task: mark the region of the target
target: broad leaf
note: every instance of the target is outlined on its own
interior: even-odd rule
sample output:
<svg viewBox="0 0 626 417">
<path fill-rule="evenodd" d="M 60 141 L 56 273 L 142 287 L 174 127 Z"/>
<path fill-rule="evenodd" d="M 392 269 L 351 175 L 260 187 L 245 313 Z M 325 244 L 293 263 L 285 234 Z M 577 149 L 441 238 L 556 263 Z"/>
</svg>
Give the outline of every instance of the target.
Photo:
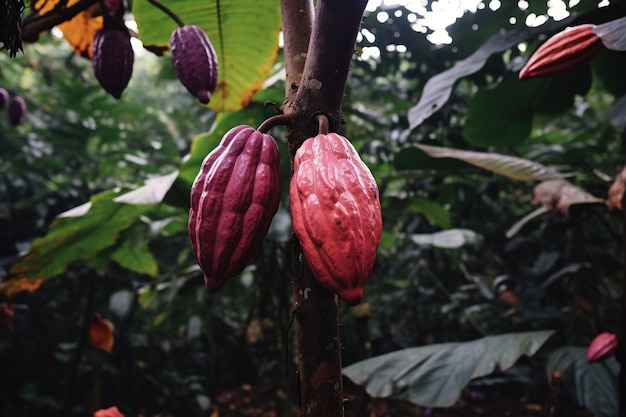
<svg viewBox="0 0 626 417">
<path fill-rule="evenodd" d="M 436 147 L 425 145 L 414 145 L 418 148 L 434 158 L 453 158 L 458 159 L 473 165 L 516 180 L 524 181 L 543 180 L 566 177 L 572 174 L 563 174 L 558 172 L 552 168 L 524 159 L 495 153 L 487 153 L 471 151 L 467 151 L 441 147 Z"/>
<path fill-rule="evenodd" d="M 0 293 L 10 296 L 24 290 L 34 291 L 46 280 L 64 272 L 71 262 L 82 260 L 89 260 L 100 252 L 114 245 L 122 231 L 130 227 L 150 206 L 142 206 L 113 203 L 115 193 L 110 191 L 92 197 L 90 207 L 87 213 L 82 216 L 77 216 L 57 218 L 52 224 L 46 235 L 34 241 L 28 253 L 18 259 L 12 266 L 8 280 L 0 284 Z"/>
<path fill-rule="evenodd" d="M 215 0 L 211 1 L 189 0 L 161 0 L 160 2 L 171 10 L 187 25 L 197 25 L 205 31 L 215 49 L 219 64 L 219 76 L 218 85 L 208 106 L 215 111 L 235 111 L 247 106 L 256 92 L 260 90 L 274 63 L 278 52 L 278 38 L 281 24 L 280 17 L 280 5 L 279 1 L 235 0 Z M 144 44 L 150 47 L 162 48 L 168 45 L 171 34 L 178 26 L 170 17 L 147 1 L 134 1 L 132 10 L 138 25 L 140 38 Z"/>
<path fill-rule="evenodd" d="M 586 362 L 586 347 L 561 347 L 550 354 L 547 365 L 547 372 L 553 389 L 557 387 L 565 389 L 573 400 L 599 417 L 618 417 L 618 379 L 619 365 L 613 356 L 603 361 L 590 363 Z"/>
<path fill-rule="evenodd" d="M 453 229 L 429 234 L 414 234 L 410 235 L 411 240 L 418 245 L 427 246 L 431 246 L 439 248 L 450 249 L 459 248 L 467 244 L 473 244 L 479 242 L 481 239 L 480 235 L 476 234 L 474 231 L 466 229 Z"/>
<path fill-rule="evenodd" d="M 454 405 L 460 397 L 462 391 L 472 379 L 488 375 L 497 370 L 505 370 L 513 365 L 521 355 L 532 356 L 554 332 L 550 330 L 490 336 L 470 342 L 436 344 L 402 350 L 369 359 L 346 367 L 343 371 L 344 375 L 365 388 L 369 395 L 376 397 L 387 397 L 402 398 L 419 405 L 430 407 L 445 407 Z"/>
<path fill-rule="evenodd" d="M 158 271 L 157 262 L 149 248 L 147 240 L 143 239 L 139 239 L 135 236 L 130 236 L 125 239 L 111 255 L 111 259 L 118 263 L 122 267 L 140 274 L 145 274 L 154 277 Z"/>
<path fill-rule="evenodd" d="M 134 190 L 115 198 L 113 202 L 131 204 L 159 204 L 165 196 L 178 176 L 178 170 L 171 173 L 161 176 L 150 178 L 146 180 L 144 185 Z"/>
<path fill-rule="evenodd" d="M 477 50 L 471 55 L 458 63 L 450 69 L 438 74 L 427 81 L 419 102 L 409 110 L 408 115 L 410 129 L 416 128 L 427 118 L 440 109 L 447 101 L 457 80 L 479 71 L 485 64 L 491 54 L 504 51 L 537 36 L 542 33 L 549 33 L 564 27 L 573 19 L 572 17 L 556 22 L 552 20 L 538 27 L 519 30 L 515 30 L 502 34 L 495 35 L 489 39 Z"/>
<path fill-rule="evenodd" d="M 422 214 L 433 223 L 442 228 L 446 229 L 450 227 L 450 213 L 440 204 L 430 199 L 419 196 L 412 196 L 403 198 L 392 196 L 388 192 L 383 199 L 383 208 L 391 206 L 398 207 L 406 214 Z"/>
<path fill-rule="evenodd" d="M 622 17 L 596 26 L 592 31 L 594 33 L 600 37 L 605 47 L 612 50 L 621 51 L 626 51 L 626 17 Z"/>
</svg>

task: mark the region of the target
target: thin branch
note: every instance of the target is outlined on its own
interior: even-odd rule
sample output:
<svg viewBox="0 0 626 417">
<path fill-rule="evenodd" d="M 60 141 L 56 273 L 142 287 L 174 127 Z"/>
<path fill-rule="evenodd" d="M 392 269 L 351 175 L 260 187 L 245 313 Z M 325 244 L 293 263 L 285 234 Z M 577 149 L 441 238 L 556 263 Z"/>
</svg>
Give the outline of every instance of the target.
<svg viewBox="0 0 626 417">
<path fill-rule="evenodd" d="M 99 0 L 82 0 L 77 3 L 69 7 L 60 8 L 56 8 L 51 11 L 41 15 L 37 11 L 25 18 L 22 25 L 22 40 L 26 42 L 37 42 L 40 33 L 49 31 L 55 26 L 71 19 L 78 14 L 86 10 L 97 3 Z"/>
</svg>

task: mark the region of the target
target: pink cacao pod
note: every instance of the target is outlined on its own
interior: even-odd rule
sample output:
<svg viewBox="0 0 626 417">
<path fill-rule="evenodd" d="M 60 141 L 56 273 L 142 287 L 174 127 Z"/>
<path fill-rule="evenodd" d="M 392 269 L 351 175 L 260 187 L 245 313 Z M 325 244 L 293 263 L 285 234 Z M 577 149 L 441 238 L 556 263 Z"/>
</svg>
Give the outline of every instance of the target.
<svg viewBox="0 0 626 417">
<path fill-rule="evenodd" d="M 92 64 L 96 78 L 105 91 L 113 96 L 114 98 L 119 99 L 122 93 L 127 86 L 131 77 L 133 68 L 134 54 L 131 44 L 129 35 L 127 30 L 111 29 L 102 29 L 97 32 L 94 38 Z"/>
<path fill-rule="evenodd" d="M 9 120 L 12 125 L 15 126 L 19 125 L 22 121 L 26 113 L 26 104 L 24 99 L 20 96 L 16 96 L 10 101 L 8 110 Z"/>
<path fill-rule="evenodd" d="M 276 142 L 271 136 L 262 133 L 249 126 L 237 126 L 226 133 L 217 147 L 206 157 L 192 186 L 190 200 L 191 204 L 188 228 L 193 251 L 204 274 L 205 284 L 209 291 L 214 292 L 221 288 L 228 280 L 241 273 L 251 259 L 258 252 L 280 202 L 279 153 Z"/>
<path fill-rule="evenodd" d="M 371 173 L 349 141 L 335 132 L 325 135 L 321 134 L 306 140 L 296 153 L 294 160 L 294 172 L 290 185 L 290 204 L 294 232 L 300 241 L 304 255 L 315 278 L 321 285 L 352 305 L 358 304 L 363 296 L 363 289 L 371 273 L 382 234 L 382 218 L 377 185 Z"/>
<path fill-rule="evenodd" d="M 602 42 L 601 38 L 591 31 L 596 27 L 592 24 L 585 24 L 567 28 L 551 37 L 537 49 L 519 73 L 519 79 L 525 79 L 533 77 L 553 75 L 577 66 L 588 61 L 596 55 L 602 47 Z"/>
<path fill-rule="evenodd" d="M 178 78 L 191 94 L 195 96 L 201 103 L 206 104 L 210 101 L 211 93 L 216 89 L 218 78 L 218 63 L 215 51 L 207 35 L 200 27 L 192 25 L 187 25 L 178 28 L 171 33 L 170 44 L 170 50 L 172 63 Z"/>
<path fill-rule="evenodd" d="M 612 333 L 605 332 L 596 336 L 589 345 L 586 355 L 587 362 L 592 362 L 604 359 L 614 354 L 617 348 L 618 344 L 617 336 Z"/>
</svg>

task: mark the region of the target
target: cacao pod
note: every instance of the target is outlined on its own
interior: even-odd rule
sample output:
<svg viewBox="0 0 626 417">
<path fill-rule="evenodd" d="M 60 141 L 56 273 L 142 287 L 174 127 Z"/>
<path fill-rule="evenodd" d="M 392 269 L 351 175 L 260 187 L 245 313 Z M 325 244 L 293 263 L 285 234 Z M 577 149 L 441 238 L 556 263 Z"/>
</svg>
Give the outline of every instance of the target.
<svg viewBox="0 0 626 417">
<path fill-rule="evenodd" d="M 10 102 L 8 110 L 9 120 L 13 126 L 19 125 L 22 121 L 26 113 L 26 104 L 24 99 L 19 96 L 15 96 Z"/>
<path fill-rule="evenodd" d="M 215 51 L 207 35 L 199 26 L 187 25 L 173 31 L 170 40 L 170 51 L 173 67 L 180 81 L 192 95 L 196 97 L 201 103 L 206 104 L 210 101 L 211 93 L 216 89 L 218 78 L 218 63 Z"/>
<path fill-rule="evenodd" d="M 349 141 L 336 133 L 325 135 L 321 134 L 306 140 L 296 153 L 294 160 L 294 172 L 290 185 L 290 203 L 294 232 L 300 241 L 304 255 L 316 280 L 325 287 L 353 306 L 362 300 L 364 286 L 371 274 L 382 232 L 382 218 L 377 185 L 371 173 Z"/>
<path fill-rule="evenodd" d="M 602 42 L 601 38 L 591 31 L 596 27 L 592 24 L 584 24 L 573 27 L 569 27 L 550 38 L 537 49 L 519 73 L 519 79 L 525 79 L 533 77 L 542 76 L 553 75 L 579 65 L 588 61 L 599 52 L 602 47 Z"/>
<path fill-rule="evenodd" d="M 617 336 L 612 333 L 605 332 L 596 336 L 590 344 L 587 351 L 586 356 L 587 362 L 592 362 L 601 360 L 606 358 L 614 354 L 617 348 L 618 344 Z"/>
<path fill-rule="evenodd" d="M 1 109 L 9 102 L 10 96 L 7 90 L 3 88 L 0 88 L 0 109 Z"/>
<path fill-rule="evenodd" d="M 271 136 L 262 133 L 249 126 L 237 126 L 226 133 L 217 147 L 206 157 L 192 186 L 190 200 L 191 205 L 188 227 L 192 249 L 204 274 L 205 284 L 209 291 L 214 292 L 221 288 L 228 280 L 241 273 L 251 259 L 258 251 L 278 208 L 280 199 L 279 154 L 277 144 Z"/>
<path fill-rule="evenodd" d="M 131 77 L 133 69 L 134 53 L 131 45 L 129 33 L 124 29 L 109 29 L 105 28 L 96 32 L 93 43 L 93 51 L 92 66 L 97 80 L 107 93 L 111 94 L 114 98 L 119 99 L 122 93 L 127 86 Z"/>
</svg>

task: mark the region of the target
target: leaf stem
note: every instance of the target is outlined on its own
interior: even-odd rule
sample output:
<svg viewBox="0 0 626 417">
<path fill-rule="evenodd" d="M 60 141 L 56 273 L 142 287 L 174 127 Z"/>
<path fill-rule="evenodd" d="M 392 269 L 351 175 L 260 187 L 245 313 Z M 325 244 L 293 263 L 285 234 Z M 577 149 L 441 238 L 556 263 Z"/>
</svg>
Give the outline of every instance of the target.
<svg viewBox="0 0 626 417">
<path fill-rule="evenodd" d="M 161 3 L 157 0 L 148 0 L 149 4 L 150 3 L 162 11 L 175 21 L 178 25 L 180 27 L 181 27 L 185 26 L 184 22 L 170 9 Z"/>
</svg>

